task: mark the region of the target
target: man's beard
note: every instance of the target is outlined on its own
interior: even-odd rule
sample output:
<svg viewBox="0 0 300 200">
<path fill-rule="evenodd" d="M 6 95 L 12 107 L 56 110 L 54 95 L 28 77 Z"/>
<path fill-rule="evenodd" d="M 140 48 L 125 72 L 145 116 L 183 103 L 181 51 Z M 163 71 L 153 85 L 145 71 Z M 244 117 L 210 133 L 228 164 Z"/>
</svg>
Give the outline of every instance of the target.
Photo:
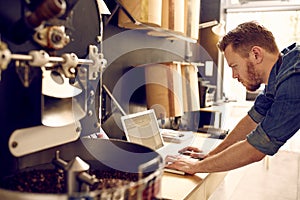
<svg viewBox="0 0 300 200">
<path fill-rule="evenodd" d="M 249 83 L 245 86 L 248 91 L 252 91 L 253 92 L 257 90 L 260 86 L 262 82 L 261 81 L 259 77 L 254 68 L 254 65 L 250 62 L 247 63 L 248 78 L 248 82 L 246 83 Z"/>
</svg>

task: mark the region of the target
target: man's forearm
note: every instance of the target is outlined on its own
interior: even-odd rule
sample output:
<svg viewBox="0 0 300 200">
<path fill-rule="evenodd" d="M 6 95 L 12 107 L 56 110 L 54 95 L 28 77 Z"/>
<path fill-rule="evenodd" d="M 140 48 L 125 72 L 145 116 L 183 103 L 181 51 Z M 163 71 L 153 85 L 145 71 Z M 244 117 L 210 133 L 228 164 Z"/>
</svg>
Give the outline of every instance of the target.
<svg viewBox="0 0 300 200">
<path fill-rule="evenodd" d="M 214 155 L 224 150 L 233 144 L 239 141 L 244 140 L 249 133 L 256 128 L 257 124 L 247 115 L 245 117 L 240 120 L 240 121 L 236 126 L 228 135 L 222 142 L 222 143 L 215 148 L 215 149 L 210 152 L 209 152 L 208 156 Z"/>
<path fill-rule="evenodd" d="M 203 172 L 208 173 L 215 172 L 226 171 L 238 168 L 246 165 L 260 160 L 266 156 L 262 153 L 256 149 L 250 144 L 245 140 L 236 143 L 220 153 L 217 154 L 209 157 L 199 162 L 194 170 L 197 172 Z"/>
</svg>

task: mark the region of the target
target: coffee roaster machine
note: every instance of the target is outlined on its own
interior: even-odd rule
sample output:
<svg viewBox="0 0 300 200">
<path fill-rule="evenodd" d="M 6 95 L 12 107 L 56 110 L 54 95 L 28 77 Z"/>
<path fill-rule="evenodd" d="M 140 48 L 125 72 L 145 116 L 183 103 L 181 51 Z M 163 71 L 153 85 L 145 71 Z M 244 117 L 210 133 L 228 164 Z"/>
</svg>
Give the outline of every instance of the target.
<svg viewBox="0 0 300 200">
<path fill-rule="evenodd" d="M 101 107 L 102 73 L 106 65 L 102 45 L 103 30 L 102 21 L 102 15 L 106 8 L 103 0 L 12 0 L 8 1 L 0 0 L 0 70 L 1 74 L 0 89 L 0 157 L 1 161 L 0 172 L 0 199 L 35 200 L 56 199 L 155 199 L 159 194 L 160 179 L 162 174 L 162 159 L 157 153 L 143 146 L 119 140 L 97 138 L 101 125 Z"/>
</svg>

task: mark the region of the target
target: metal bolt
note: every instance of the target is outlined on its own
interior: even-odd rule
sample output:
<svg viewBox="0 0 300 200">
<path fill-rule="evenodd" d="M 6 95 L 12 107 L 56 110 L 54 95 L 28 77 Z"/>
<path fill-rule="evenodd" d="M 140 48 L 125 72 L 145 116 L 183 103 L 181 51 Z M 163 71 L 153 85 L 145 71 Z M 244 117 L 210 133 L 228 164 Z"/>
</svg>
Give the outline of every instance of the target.
<svg viewBox="0 0 300 200">
<path fill-rule="evenodd" d="M 75 74 L 76 70 L 75 68 L 71 68 L 69 69 L 70 73 Z"/>
<path fill-rule="evenodd" d="M 93 78 L 97 78 L 98 77 L 98 73 L 97 72 L 93 72 Z"/>
<path fill-rule="evenodd" d="M 96 40 L 97 40 L 98 43 L 102 42 L 102 37 L 101 36 L 97 36 Z"/>
<path fill-rule="evenodd" d="M 51 38 L 53 43 L 57 43 L 61 42 L 62 38 L 63 37 L 59 34 L 53 34 Z"/>
<path fill-rule="evenodd" d="M 44 40 L 42 39 L 44 38 L 42 34 L 38 32 L 37 34 L 37 38 L 40 40 Z"/>
<path fill-rule="evenodd" d="M 12 147 L 15 148 L 18 146 L 18 143 L 14 141 L 12 143 Z"/>
<path fill-rule="evenodd" d="M 90 92 L 90 96 L 92 97 L 96 94 L 95 93 L 92 89 Z"/>
<path fill-rule="evenodd" d="M 100 128 L 101 124 L 98 122 L 94 124 L 95 129 L 96 128 Z"/>
<path fill-rule="evenodd" d="M 75 131 L 78 133 L 79 132 L 81 132 L 81 128 L 79 127 L 77 127 Z"/>
</svg>

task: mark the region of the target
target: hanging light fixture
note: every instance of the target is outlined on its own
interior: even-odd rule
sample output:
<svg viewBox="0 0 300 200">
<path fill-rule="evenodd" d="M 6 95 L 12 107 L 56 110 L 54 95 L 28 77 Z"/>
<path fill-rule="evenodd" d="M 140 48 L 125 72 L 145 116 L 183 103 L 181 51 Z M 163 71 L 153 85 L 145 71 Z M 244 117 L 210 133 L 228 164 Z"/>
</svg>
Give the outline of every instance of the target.
<svg viewBox="0 0 300 200">
<path fill-rule="evenodd" d="M 225 22 L 224 20 L 220 20 L 220 21 L 221 22 L 216 25 L 212 27 L 212 32 L 217 35 L 220 36 L 224 36 L 225 34 Z"/>
<path fill-rule="evenodd" d="M 199 29 L 202 29 L 211 27 L 213 28 L 211 28 L 213 33 L 219 36 L 221 36 L 225 35 L 225 21 L 223 20 L 222 19 L 219 23 L 217 20 L 214 20 L 210 21 L 202 23 L 199 24 Z"/>
</svg>

